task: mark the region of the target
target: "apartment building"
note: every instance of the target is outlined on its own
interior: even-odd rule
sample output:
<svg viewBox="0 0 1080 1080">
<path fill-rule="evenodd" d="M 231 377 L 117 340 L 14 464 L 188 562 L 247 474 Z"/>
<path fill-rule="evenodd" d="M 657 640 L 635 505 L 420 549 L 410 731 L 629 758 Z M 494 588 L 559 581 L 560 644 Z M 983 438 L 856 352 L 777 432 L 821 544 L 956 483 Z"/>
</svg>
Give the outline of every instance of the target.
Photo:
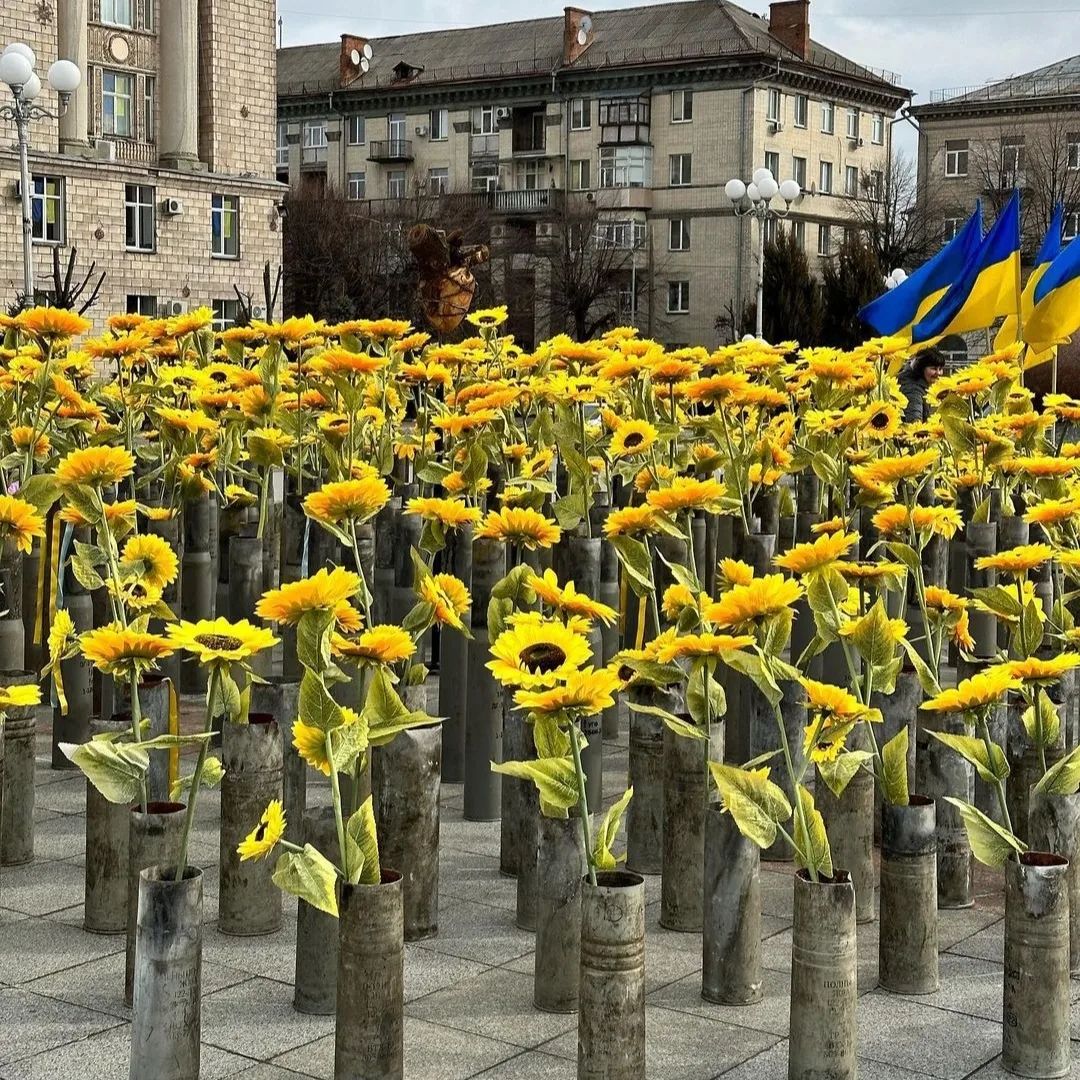
<svg viewBox="0 0 1080 1080">
<path fill-rule="evenodd" d="M 559 231 L 551 224 L 568 207 L 586 201 L 598 207 L 598 238 L 625 247 L 625 320 L 670 343 L 716 343 L 716 320 L 729 304 L 739 313 L 754 294 L 758 225 L 734 215 L 723 185 L 767 165 L 779 179 L 795 178 L 805 191 L 789 221 L 814 261 L 836 252 L 855 198 L 871 197 L 890 153 L 891 119 L 909 95 L 894 76 L 856 64 L 810 38 L 809 0 L 772 4 L 767 18 L 724 0 L 682 0 L 634 8 L 591 12 L 567 7 L 563 17 L 377 39 L 343 34 L 341 42 L 286 48 L 278 53 L 277 173 L 301 196 L 307 185 L 336 188 L 356 200 L 398 200 L 416 192 L 484 200 L 492 214 L 493 266 L 503 277 L 527 275 L 536 313 L 531 329 L 537 338 L 563 329 L 542 316 L 552 275 L 543 255 Z"/>
<path fill-rule="evenodd" d="M 238 315 L 234 284 L 261 303 L 263 263 L 281 259 L 280 207 L 284 190 L 275 175 L 275 4 L 270 0 L 5 0 L 0 6 L 0 43 L 23 41 L 35 51 L 40 74 L 58 57 L 75 61 L 84 78 L 62 118 L 34 120 L 30 132 L 35 282 L 37 292 L 50 296 L 54 249 L 66 268 L 70 248 L 77 248 L 79 268 L 107 274 L 98 301 L 88 314 L 100 326 L 110 312 L 127 310 L 168 316 L 202 305 L 212 305 L 218 325 L 227 325 Z M 0 229 L 9 240 L 0 250 L 0 298 L 6 308 L 22 290 L 21 213 L 18 163 L 12 124 L 0 144 Z M 57 95 L 46 89 L 37 101 L 56 112 Z"/>
</svg>

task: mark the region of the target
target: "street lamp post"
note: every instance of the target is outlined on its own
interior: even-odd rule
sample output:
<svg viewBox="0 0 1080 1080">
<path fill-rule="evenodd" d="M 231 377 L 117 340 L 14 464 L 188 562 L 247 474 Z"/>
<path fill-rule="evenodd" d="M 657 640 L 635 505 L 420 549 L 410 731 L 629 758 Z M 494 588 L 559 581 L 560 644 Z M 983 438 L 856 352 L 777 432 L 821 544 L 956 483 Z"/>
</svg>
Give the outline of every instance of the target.
<svg viewBox="0 0 1080 1080">
<path fill-rule="evenodd" d="M 778 183 L 768 168 L 758 168 L 749 183 L 736 178 L 729 180 L 725 186 L 725 193 L 732 203 L 736 217 L 751 216 L 757 220 L 759 237 L 756 318 L 756 334 L 759 339 L 763 338 L 764 258 L 765 236 L 765 224 L 770 219 L 782 219 L 788 216 L 794 203 L 802 194 L 801 186 L 791 178 Z M 785 202 L 782 209 L 772 205 L 772 200 L 778 196 Z"/>
<path fill-rule="evenodd" d="M 41 80 L 34 72 L 35 54 L 28 45 L 20 42 L 7 45 L 0 56 L 0 81 L 10 87 L 13 104 L 0 106 L 0 119 L 13 121 L 16 127 L 19 156 L 23 243 L 23 305 L 28 308 L 34 304 L 34 280 L 32 254 L 32 194 L 28 155 L 29 147 L 29 125 L 31 120 L 43 118 L 57 119 L 67 111 L 71 95 L 81 83 L 82 75 L 78 67 L 69 60 L 58 60 L 51 65 L 47 74 L 47 82 L 59 94 L 59 107 L 55 112 L 35 102 L 42 90 Z"/>
</svg>

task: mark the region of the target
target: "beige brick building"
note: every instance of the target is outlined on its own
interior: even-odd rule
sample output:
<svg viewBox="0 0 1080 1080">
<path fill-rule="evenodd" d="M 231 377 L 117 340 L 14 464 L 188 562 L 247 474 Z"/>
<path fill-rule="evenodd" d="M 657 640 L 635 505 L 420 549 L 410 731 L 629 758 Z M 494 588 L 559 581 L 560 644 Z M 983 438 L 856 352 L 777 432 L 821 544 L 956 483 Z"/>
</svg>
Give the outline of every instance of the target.
<svg viewBox="0 0 1080 1080">
<path fill-rule="evenodd" d="M 602 209 L 600 231 L 628 248 L 621 275 L 647 284 L 636 295 L 627 287 L 623 319 L 670 343 L 716 343 L 716 320 L 730 304 L 738 313 L 754 297 L 758 224 L 734 216 L 723 185 L 762 166 L 800 182 L 804 192 L 790 218 L 813 263 L 837 250 L 855 198 L 869 198 L 890 154 L 892 117 L 909 95 L 892 76 L 857 64 L 810 39 L 808 0 L 772 4 L 768 20 L 724 0 L 686 0 L 597 13 L 567 7 L 564 17 L 372 40 L 344 34 L 340 42 L 282 49 L 278 61 L 277 168 L 300 196 L 306 183 L 334 187 L 358 200 L 398 199 L 419 191 L 485 200 L 493 215 L 493 259 L 498 275 L 527 275 L 536 310 L 530 338 L 561 330 L 542 316 L 552 274 L 543 254 L 554 236 L 552 222 L 565 206 L 587 200 Z"/>
<path fill-rule="evenodd" d="M 35 284 L 39 293 L 51 291 L 54 248 L 65 266 L 70 247 L 77 248 L 80 269 L 93 263 L 107 274 L 100 298 L 89 314 L 99 326 L 110 312 L 131 310 L 168 315 L 204 304 L 213 306 L 222 325 L 236 317 L 234 284 L 262 303 L 262 267 L 268 259 L 276 269 L 281 257 L 280 205 L 284 191 L 274 173 L 275 75 L 275 7 L 271 0 L 5 0 L 0 6 L 0 44 L 23 40 L 36 51 L 40 76 L 57 57 L 72 59 L 83 71 L 83 83 L 60 120 L 37 120 L 31 126 Z M 0 297 L 7 307 L 22 290 L 21 213 L 13 124 L 0 145 L 0 229 L 9 240 L 0 251 Z M 37 101 L 56 112 L 57 96 L 47 88 Z"/>
</svg>

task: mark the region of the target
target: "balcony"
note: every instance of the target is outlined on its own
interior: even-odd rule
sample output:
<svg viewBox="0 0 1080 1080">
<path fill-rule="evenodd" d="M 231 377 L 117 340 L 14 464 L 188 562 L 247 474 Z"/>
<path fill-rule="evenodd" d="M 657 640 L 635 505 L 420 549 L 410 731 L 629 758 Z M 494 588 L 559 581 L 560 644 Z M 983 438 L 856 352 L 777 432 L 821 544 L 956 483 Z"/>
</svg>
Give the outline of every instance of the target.
<svg viewBox="0 0 1080 1080">
<path fill-rule="evenodd" d="M 368 145 L 369 149 L 368 160 L 375 162 L 408 162 L 414 159 L 412 139 L 390 139 L 388 140 L 371 140 Z"/>
<path fill-rule="evenodd" d="M 510 216 L 547 214 L 559 211 L 563 205 L 564 193 L 561 189 L 544 188 L 525 190 L 498 190 L 469 193 L 466 197 L 475 205 L 488 208 L 493 214 Z"/>
</svg>

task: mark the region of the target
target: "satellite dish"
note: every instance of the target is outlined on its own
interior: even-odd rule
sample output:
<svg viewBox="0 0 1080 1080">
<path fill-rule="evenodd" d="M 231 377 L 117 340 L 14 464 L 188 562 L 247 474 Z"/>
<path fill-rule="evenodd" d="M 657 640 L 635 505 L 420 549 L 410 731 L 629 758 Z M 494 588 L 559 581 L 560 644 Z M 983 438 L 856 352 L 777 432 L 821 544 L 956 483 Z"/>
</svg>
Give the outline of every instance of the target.
<svg viewBox="0 0 1080 1080">
<path fill-rule="evenodd" d="M 581 19 L 579 24 L 582 31 L 583 31 L 587 34 L 592 28 L 592 21 L 590 16 L 584 15 Z"/>
<path fill-rule="evenodd" d="M 373 52 L 372 47 L 369 43 L 365 43 L 363 47 L 363 57 L 369 61 L 373 58 Z"/>
<path fill-rule="evenodd" d="M 579 45 L 585 45 L 588 39 L 588 35 L 585 29 L 581 27 L 578 31 L 576 39 Z"/>
<path fill-rule="evenodd" d="M 362 74 L 365 74 L 369 71 L 370 65 L 369 59 L 365 57 L 360 59 L 359 66 Z"/>
<path fill-rule="evenodd" d="M 353 66 L 359 66 L 361 57 L 359 51 L 355 49 L 353 49 L 350 54 L 350 60 Z"/>
</svg>

